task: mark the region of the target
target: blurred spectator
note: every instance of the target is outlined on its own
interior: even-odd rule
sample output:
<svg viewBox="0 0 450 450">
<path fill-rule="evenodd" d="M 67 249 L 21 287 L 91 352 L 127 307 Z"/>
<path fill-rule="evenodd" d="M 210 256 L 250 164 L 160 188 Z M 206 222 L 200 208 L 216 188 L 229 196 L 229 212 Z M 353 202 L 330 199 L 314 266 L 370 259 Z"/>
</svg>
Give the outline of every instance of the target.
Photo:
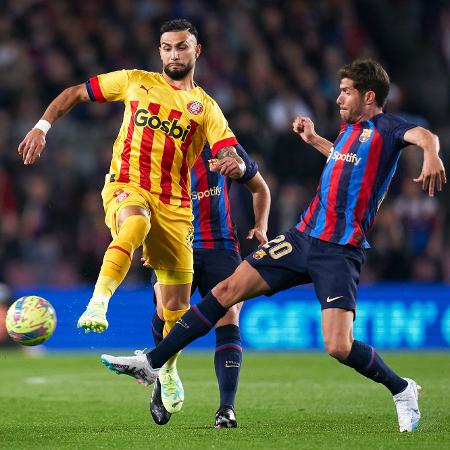
<svg viewBox="0 0 450 450">
<path fill-rule="evenodd" d="M 392 280 L 404 280 L 410 278 L 411 274 L 411 268 L 412 256 L 406 244 L 404 237 L 404 230 L 402 225 L 396 218 L 396 214 L 392 202 L 386 202 L 379 211 L 376 221 L 376 226 L 374 226 L 370 235 L 370 242 L 373 247 L 368 251 L 367 268 L 361 281 Z"/>
<path fill-rule="evenodd" d="M 421 184 L 416 183 L 410 178 L 406 178 L 403 183 L 402 191 L 395 201 L 393 206 L 397 219 L 394 221 L 403 225 L 405 241 L 410 252 L 414 255 L 418 255 L 426 253 L 434 256 L 440 252 L 442 248 L 442 239 L 441 220 L 439 210 L 439 203 L 435 197 L 431 198 L 422 194 Z"/>
<path fill-rule="evenodd" d="M 12 340 L 9 337 L 6 330 L 6 317 L 9 306 L 12 304 L 12 294 L 10 288 L 6 285 L 0 282 L 0 347 L 13 346 L 14 344 Z"/>
<path fill-rule="evenodd" d="M 0 202 L 0 276 L 13 287 L 40 283 L 63 285 L 94 280 L 110 236 L 104 224 L 100 192 L 109 163 L 112 145 L 120 125 L 122 106 L 115 104 L 81 104 L 51 130 L 42 162 L 33 167 L 23 167 L 17 155 L 16 146 L 41 115 L 47 103 L 65 87 L 80 83 L 95 74 L 125 68 L 161 69 L 158 48 L 160 23 L 170 18 L 186 16 L 198 25 L 204 52 L 199 60 L 197 83 L 218 100 L 241 144 L 259 160 L 261 171 L 271 186 L 272 200 L 269 234 L 272 238 L 297 222 L 300 211 L 316 188 L 325 159 L 290 132 L 295 115 L 304 114 L 314 118 L 318 132 L 334 141 L 340 125 L 335 101 L 338 91 L 335 71 L 345 63 L 359 57 L 375 57 L 383 62 L 394 80 L 387 111 L 395 111 L 421 125 L 429 126 L 441 136 L 443 160 L 450 162 L 450 11 L 447 2 L 437 1 L 429 9 L 419 0 L 396 3 L 388 15 L 386 0 L 344 0 L 266 0 L 208 1 L 120 0 L 79 2 L 64 0 L 7 1 L 0 3 Z M 420 171 L 415 151 L 406 150 L 402 159 L 400 172 L 370 236 L 375 249 L 370 252 L 364 275 L 367 282 L 382 279 L 450 280 L 450 234 L 449 189 L 430 200 L 409 179 Z M 250 199 L 236 187 L 233 200 L 234 215 L 244 234 L 252 222 Z M 139 267 L 131 274 L 134 281 L 144 280 L 148 274 Z M 254 247 L 244 239 L 242 248 L 245 255 Z"/>
</svg>

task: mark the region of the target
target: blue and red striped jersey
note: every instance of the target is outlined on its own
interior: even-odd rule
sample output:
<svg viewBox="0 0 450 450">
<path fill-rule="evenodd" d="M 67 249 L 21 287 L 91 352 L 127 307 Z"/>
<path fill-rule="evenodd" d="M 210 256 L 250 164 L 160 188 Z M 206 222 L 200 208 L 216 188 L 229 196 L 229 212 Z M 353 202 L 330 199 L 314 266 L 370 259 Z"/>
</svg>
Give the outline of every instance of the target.
<svg viewBox="0 0 450 450">
<path fill-rule="evenodd" d="M 214 158 L 210 148 L 207 144 L 191 170 L 191 194 L 194 218 L 194 238 L 193 245 L 194 249 L 225 249 L 239 251 L 239 246 L 235 226 L 232 222 L 230 215 L 229 190 L 233 179 L 210 171 L 208 160 Z M 246 164 L 246 170 L 244 176 L 236 181 L 240 183 L 245 183 L 255 176 L 258 170 L 258 164 L 251 159 L 239 143 L 236 147 L 237 152 Z"/>
<path fill-rule="evenodd" d="M 407 144 L 403 138 L 406 131 L 418 126 L 392 114 L 381 113 L 366 121 L 354 124 L 343 123 L 321 176 L 320 182 L 315 196 L 300 218 L 297 229 L 315 238 L 343 245 L 349 244 L 357 247 L 370 248 L 365 235 L 372 225 L 376 213 L 386 194 L 395 171 L 402 150 Z"/>
</svg>

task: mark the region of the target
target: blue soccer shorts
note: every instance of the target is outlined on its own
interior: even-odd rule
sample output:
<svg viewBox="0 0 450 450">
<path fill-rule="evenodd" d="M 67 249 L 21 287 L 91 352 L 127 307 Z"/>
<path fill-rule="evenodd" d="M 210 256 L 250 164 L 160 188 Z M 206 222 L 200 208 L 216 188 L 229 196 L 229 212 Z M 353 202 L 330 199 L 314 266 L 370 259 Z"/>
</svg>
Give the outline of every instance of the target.
<svg viewBox="0 0 450 450">
<path fill-rule="evenodd" d="M 339 308 L 356 312 L 356 292 L 362 265 L 365 259 L 365 250 L 353 246 L 336 244 L 311 237 L 299 231 L 294 227 L 284 234 L 279 236 L 254 252 L 246 258 L 247 262 L 257 270 L 270 287 L 270 295 L 297 285 L 313 283 L 317 297 L 321 304 L 322 309 L 331 308 Z"/>
</svg>

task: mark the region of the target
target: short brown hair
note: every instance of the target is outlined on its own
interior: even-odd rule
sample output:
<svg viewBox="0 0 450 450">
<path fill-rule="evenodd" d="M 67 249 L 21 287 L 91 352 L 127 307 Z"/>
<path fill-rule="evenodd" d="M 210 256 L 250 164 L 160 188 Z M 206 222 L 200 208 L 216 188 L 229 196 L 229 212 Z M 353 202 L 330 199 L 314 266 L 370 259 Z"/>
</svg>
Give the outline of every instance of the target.
<svg viewBox="0 0 450 450">
<path fill-rule="evenodd" d="M 381 64 L 373 60 L 368 59 L 366 60 L 356 60 L 340 69 L 338 73 L 338 77 L 339 81 L 346 77 L 353 80 L 355 89 L 356 89 L 362 94 L 369 91 L 375 92 L 375 100 L 377 105 L 381 107 L 385 106 L 386 101 L 389 91 L 390 80 L 386 71 Z"/>
</svg>

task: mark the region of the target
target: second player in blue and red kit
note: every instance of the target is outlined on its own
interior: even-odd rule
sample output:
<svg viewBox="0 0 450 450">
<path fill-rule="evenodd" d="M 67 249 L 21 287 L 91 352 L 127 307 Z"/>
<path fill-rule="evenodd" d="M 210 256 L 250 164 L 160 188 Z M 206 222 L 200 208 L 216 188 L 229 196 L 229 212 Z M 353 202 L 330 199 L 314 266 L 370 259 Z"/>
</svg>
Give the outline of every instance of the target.
<svg viewBox="0 0 450 450">
<path fill-rule="evenodd" d="M 194 234 L 193 238 L 194 260 L 194 276 L 192 286 L 192 294 L 197 289 L 203 298 L 215 285 L 232 274 L 241 262 L 236 227 L 231 218 L 229 192 L 233 180 L 208 169 L 213 156 L 210 147 L 206 146 L 191 171 L 191 194 L 194 217 Z M 214 361 L 220 396 L 220 405 L 215 417 L 215 428 L 236 427 L 235 401 L 242 358 L 242 345 L 238 322 L 241 305 L 236 305 L 216 326 L 216 347 Z M 236 151 L 245 163 L 246 169 L 243 177 L 235 181 L 248 187 L 253 193 L 258 192 L 267 198 L 262 207 L 255 210 L 256 227 L 261 227 L 256 236 L 261 244 L 266 244 L 266 233 L 270 199 L 269 191 L 258 171 L 258 164 L 251 159 L 241 145 L 236 145 Z M 170 420 L 171 415 L 164 407 L 160 393 L 161 388 L 157 380 L 153 393 L 150 409 L 154 422 L 163 425 Z M 156 345 L 162 340 L 164 323 L 156 311 L 152 323 L 153 336 Z M 154 286 L 157 281 L 153 274 L 152 280 Z M 159 292 L 156 286 L 155 293 Z"/>
<path fill-rule="evenodd" d="M 313 121 L 306 117 L 298 117 L 293 124 L 294 132 L 328 158 L 315 196 L 297 225 L 260 248 L 242 262 L 232 275 L 217 285 L 174 326 L 163 342 L 145 356 L 117 357 L 102 354 L 102 361 L 117 373 L 124 373 L 138 379 L 145 372 L 144 381 L 150 384 L 166 360 L 195 339 L 207 333 L 229 308 L 238 303 L 264 293 L 272 294 L 296 285 L 312 282 L 322 307 L 322 330 L 325 347 L 329 355 L 364 376 L 385 386 L 392 394 L 397 413 L 400 432 L 411 432 L 417 428 L 421 417 L 418 404 L 419 385 L 412 379 L 401 377 L 389 367 L 372 346 L 353 338 L 353 325 L 356 307 L 356 289 L 367 246 L 366 234 L 389 186 L 402 150 L 409 143 L 417 146 L 423 150 L 423 162 L 420 175 L 414 179 L 431 196 L 441 189 L 446 180 L 445 170 L 439 155 L 439 138 L 430 131 L 383 111 L 389 91 L 390 77 L 378 62 L 371 60 L 358 60 L 341 68 L 338 74 L 340 92 L 336 101 L 344 124 L 334 144 L 315 133 Z"/>
</svg>

